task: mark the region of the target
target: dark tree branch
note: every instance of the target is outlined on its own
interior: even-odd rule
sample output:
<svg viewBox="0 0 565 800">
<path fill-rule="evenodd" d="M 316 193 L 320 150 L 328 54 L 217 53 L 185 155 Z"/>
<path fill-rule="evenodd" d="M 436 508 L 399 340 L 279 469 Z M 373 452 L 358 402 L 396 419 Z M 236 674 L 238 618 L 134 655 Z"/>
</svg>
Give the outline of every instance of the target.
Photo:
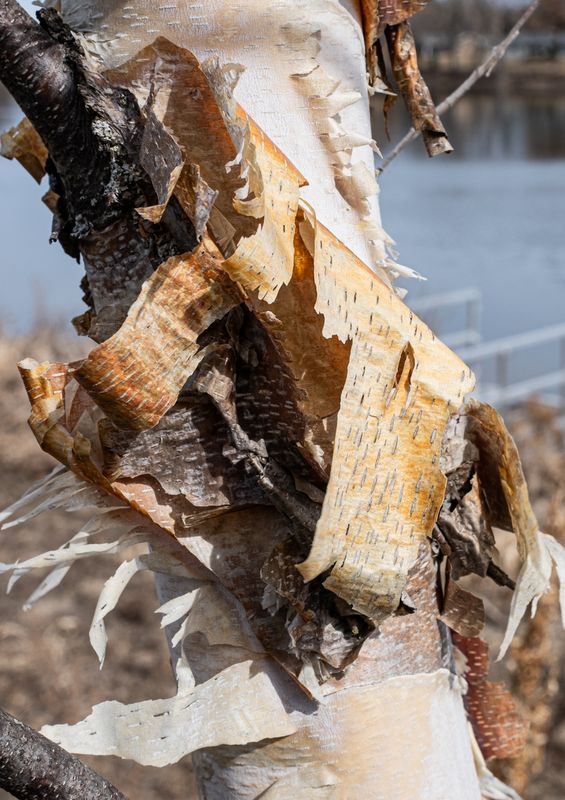
<svg viewBox="0 0 565 800">
<path fill-rule="evenodd" d="M 77 330 L 98 340 L 112 334 L 121 322 L 147 275 L 149 266 L 155 267 L 168 257 L 192 250 L 197 242 L 194 227 L 176 200 L 170 202 L 159 225 L 145 222 L 136 213 L 135 208 L 156 204 L 156 193 L 138 158 L 144 122 L 133 94 L 122 87 L 111 85 L 81 47 L 80 43 L 54 10 L 43 10 L 38 13 L 39 25 L 13 0 L 0 0 L 0 78 L 41 136 L 50 155 L 47 168 L 58 200 L 53 240 L 58 239 L 68 253 L 77 259 L 82 254 L 87 274 L 84 281 L 85 301 L 91 308 L 86 316 L 77 320 Z M 117 310 L 110 321 L 95 323 L 96 315 L 104 314 L 105 301 L 99 287 L 106 283 L 114 289 L 107 305 Z M 128 253 L 116 245 L 118 241 L 128 241 Z"/>
<path fill-rule="evenodd" d="M 0 0 L 0 79 L 35 125 L 43 138 L 50 140 L 53 158 L 64 142 L 59 141 L 58 131 L 60 120 L 52 115 L 46 120 L 45 111 L 48 106 L 54 111 L 60 97 L 68 94 L 72 84 L 72 76 L 69 68 L 65 65 L 63 48 L 53 41 L 14 0 Z"/>
<path fill-rule="evenodd" d="M 125 800 L 125 796 L 104 778 L 89 768 L 79 760 L 32 729 L 0 709 L 0 787 L 21 800 Z"/>
<path fill-rule="evenodd" d="M 143 199 L 147 182 L 133 155 L 138 151 L 139 113 L 136 102 L 129 92 L 112 86 L 99 74 L 89 68 L 86 57 L 77 41 L 54 10 L 39 11 L 39 25 L 13 0 L 0 0 L 0 79 L 29 118 L 46 145 L 60 185 L 55 188 L 63 195 L 68 214 L 73 224 L 73 237 L 80 238 L 92 228 L 101 230 Z"/>
</svg>

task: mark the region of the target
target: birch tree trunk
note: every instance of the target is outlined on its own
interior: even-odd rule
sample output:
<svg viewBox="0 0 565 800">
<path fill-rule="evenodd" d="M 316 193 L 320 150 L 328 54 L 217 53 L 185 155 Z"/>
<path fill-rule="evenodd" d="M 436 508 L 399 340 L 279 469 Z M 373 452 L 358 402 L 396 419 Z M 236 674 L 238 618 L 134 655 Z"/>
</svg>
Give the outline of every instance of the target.
<svg viewBox="0 0 565 800">
<path fill-rule="evenodd" d="M 151 0 L 123 3 L 112 0 L 75 4 L 62 2 L 62 11 L 77 28 L 100 37 L 99 49 L 109 67 L 116 67 L 161 35 L 194 53 L 202 61 L 212 55 L 222 63 L 243 65 L 236 92 L 237 101 L 308 180 L 302 197 L 316 209 L 317 218 L 362 260 L 386 277 L 387 241 L 380 224 L 374 166 L 365 55 L 360 5 L 354 0 L 317 0 L 306 4 L 301 0 L 177 3 L 157 7 Z M 480 795 L 459 684 L 451 673 L 453 664 L 448 634 L 434 620 L 434 611 L 439 615 L 433 566 L 424 554 L 414 583 L 425 611 L 417 620 L 391 620 L 386 631 L 368 641 L 362 655 L 344 679 L 335 682 L 325 703 L 312 714 L 305 714 L 295 735 L 279 740 L 198 750 L 193 758 L 203 798 L 211 799 L 270 797 L 351 797 L 359 793 L 382 800 L 456 797 L 462 800 L 477 800 Z M 211 649 L 202 655 L 206 674 L 215 675 L 224 665 Z"/>
<path fill-rule="evenodd" d="M 42 444 L 82 481 L 114 503 L 104 517 L 153 546 L 145 562 L 125 562 L 103 590 L 91 631 L 92 644 L 103 659 L 103 620 L 132 573 L 148 566 L 156 571 L 179 682 L 178 697 L 129 707 L 102 703 L 83 724 L 45 728 L 46 734 L 75 752 L 110 753 L 162 765 L 192 751 L 202 798 L 351 798 L 361 793 L 376 800 L 475 800 L 515 796 L 490 777 L 468 723 L 462 662 L 453 645 L 452 630 L 479 642 L 481 608 L 448 575 L 495 573 L 491 523 L 515 529 L 529 578 L 527 602 L 546 588 L 551 566 L 530 513 L 517 459 L 497 417 L 478 405 L 456 416 L 473 376 L 394 295 L 393 279 L 406 270 L 395 261 L 379 215 L 366 67 L 367 15 L 374 4 L 343 0 L 207 0 L 157 4 L 151 0 L 62 0 L 57 6 L 97 65 L 101 58 L 110 86 L 126 88 L 137 100 L 144 122 L 139 158 L 155 192 L 137 187 L 134 201 L 146 230 L 131 215 L 80 228 L 76 212 L 70 236 L 85 262 L 90 310 L 76 326 L 100 343 L 81 366 L 21 364 L 33 408 L 32 426 Z M 77 484 L 57 476 L 40 491 L 71 501 Z M 56 192 L 73 195 L 62 178 L 65 155 L 49 147 L 47 126 L 44 135 L 59 176 Z M 449 150 L 430 111 L 429 149 Z M 485 708 L 484 670 L 472 693 L 479 719 Z M 468 650 L 461 635 L 457 643 L 473 666 L 483 658 L 480 644 Z M 456 514 L 464 515 L 472 545 L 460 544 Z M 482 502 L 489 486 L 495 486 L 487 523 Z M 415 72 L 402 91 L 422 94 Z M 95 115 L 107 88 L 86 106 Z M 440 561 L 448 558 L 448 574 L 440 576 Z M 397 30 L 391 47 L 403 50 Z"/>
</svg>

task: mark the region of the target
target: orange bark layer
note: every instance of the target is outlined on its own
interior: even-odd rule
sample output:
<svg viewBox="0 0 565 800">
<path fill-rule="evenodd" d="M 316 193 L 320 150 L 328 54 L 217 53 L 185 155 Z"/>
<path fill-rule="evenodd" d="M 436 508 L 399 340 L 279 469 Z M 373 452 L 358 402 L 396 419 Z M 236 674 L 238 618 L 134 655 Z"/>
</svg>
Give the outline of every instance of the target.
<svg viewBox="0 0 565 800">
<path fill-rule="evenodd" d="M 467 638 L 455 633 L 453 637 L 454 643 L 463 653 L 467 659 L 465 675 L 469 688 L 464 700 L 478 744 L 485 759 L 514 757 L 519 754 L 525 745 L 527 737 L 528 725 L 517 713 L 515 702 L 503 683 L 494 683 L 487 680 L 488 668 L 488 646 L 481 638 Z"/>
</svg>

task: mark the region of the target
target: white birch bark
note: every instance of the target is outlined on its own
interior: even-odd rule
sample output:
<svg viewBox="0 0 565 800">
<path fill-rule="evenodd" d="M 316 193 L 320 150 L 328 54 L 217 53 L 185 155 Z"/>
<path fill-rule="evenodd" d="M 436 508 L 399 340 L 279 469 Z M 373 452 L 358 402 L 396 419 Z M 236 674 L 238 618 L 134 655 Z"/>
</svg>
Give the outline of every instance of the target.
<svg viewBox="0 0 565 800">
<path fill-rule="evenodd" d="M 211 57 L 243 66 L 235 98 L 309 181 L 301 199 L 315 207 L 317 218 L 360 258 L 385 278 L 393 269 L 387 250 L 389 242 L 381 227 L 374 170 L 365 67 L 365 53 L 358 2 L 351 0 L 182 0 L 160 3 L 153 0 L 61 0 L 60 7 L 69 24 L 85 33 L 109 66 L 116 66 L 161 35 L 190 50 L 201 60 Z M 347 678 L 324 689 L 326 695 L 315 713 L 292 712 L 297 732 L 285 737 L 198 750 L 194 758 L 202 795 L 206 800 L 266 798 L 350 798 L 362 794 L 375 800 L 478 800 L 480 793 L 458 680 L 445 667 L 450 663 L 438 656 L 436 668 L 419 669 L 417 636 L 394 642 L 394 617 L 389 624 L 388 641 L 370 640 Z M 209 676 L 226 668 L 224 649 L 210 646 L 205 654 L 187 651 L 188 662 L 205 659 Z M 410 668 L 396 669 L 407 652 Z"/>
<path fill-rule="evenodd" d="M 151 0 L 87 0 L 55 0 L 51 3 L 60 7 L 66 20 L 76 29 L 83 31 L 110 67 L 122 63 L 160 35 L 192 51 L 201 61 L 212 56 L 222 64 L 240 64 L 243 68 L 235 94 L 237 101 L 309 181 L 301 196 L 316 209 L 317 218 L 366 263 L 379 271 L 388 267 L 387 238 L 381 226 L 374 169 L 374 144 L 371 132 L 365 58 L 359 3 L 354 0 L 311 0 L 307 3 L 290 0 L 259 2 L 252 0 L 221 0 L 156 3 Z"/>
</svg>

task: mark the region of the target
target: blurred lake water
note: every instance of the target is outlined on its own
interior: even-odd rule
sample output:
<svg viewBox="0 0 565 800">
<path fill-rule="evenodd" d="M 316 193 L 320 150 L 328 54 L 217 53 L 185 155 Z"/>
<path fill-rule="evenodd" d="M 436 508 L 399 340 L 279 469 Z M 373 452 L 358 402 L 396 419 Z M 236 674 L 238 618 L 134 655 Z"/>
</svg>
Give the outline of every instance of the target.
<svg viewBox="0 0 565 800">
<path fill-rule="evenodd" d="M 565 320 L 565 97 L 532 98 L 468 95 L 444 119 L 456 153 L 429 160 L 420 141 L 413 142 L 380 177 L 383 225 L 397 243 L 401 263 L 409 265 L 428 278 L 426 282 L 407 281 L 408 301 L 451 289 L 473 286 L 480 288 L 483 299 L 483 338 L 489 339 Z M 79 283 L 83 269 L 66 256 L 58 245 L 49 245 L 50 215 L 39 199 L 47 187 L 38 187 L 19 165 L 3 160 L 0 164 L 0 226 L 3 291 L 0 295 L 0 319 L 5 327 L 24 329 L 31 325 L 37 312 L 69 318 L 83 311 Z M 406 130 L 406 120 L 398 102 L 391 116 L 391 142 L 396 142 Z M 0 105 L 0 122 L 3 128 L 19 119 L 17 108 Z M 388 149 L 380 112 L 375 104 L 376 137 L 384 153 Z"/>
<path fill-rule="evenodd" d="M 428 160 L 420 140 L 413 143 L 380 175 L 381 203 L 384 227 L 397 242 L 401 263 L 409 264 L 427 277 L 426 283 L 404 283 L 409 289 L 408 300 L 468 286 L 479 287 L 483 298 L 482 333 L 488 339 L 565 321 L 565 93 L 559 98 L 467 96 L 443 119 L 456 152 L 450 155 Z M 395 143 L 407 128 L 396 117 L 390 139 Z M 376 136 L 382 127 L 375 113 Z"/>
<path fill-rule="evenodd" d="M 0 268 L 3 290 L 0 294 L 0 329 L 21 332 L 28 330 L 40 318 L 59 319 L 70 327 L 70 318 L 84 311 L 79 285 L 83 268 L 67 256 L 57 244 L 49 244 L 52 214 L 40 200 L 48 189 L 46 179 L 39 187 L 18 162 L 0 159 Z M 18 108 L 11 104 L 2 104 L 0 94 L 0 131 L 18 122 L 22 115 Z"/>
</svg>

